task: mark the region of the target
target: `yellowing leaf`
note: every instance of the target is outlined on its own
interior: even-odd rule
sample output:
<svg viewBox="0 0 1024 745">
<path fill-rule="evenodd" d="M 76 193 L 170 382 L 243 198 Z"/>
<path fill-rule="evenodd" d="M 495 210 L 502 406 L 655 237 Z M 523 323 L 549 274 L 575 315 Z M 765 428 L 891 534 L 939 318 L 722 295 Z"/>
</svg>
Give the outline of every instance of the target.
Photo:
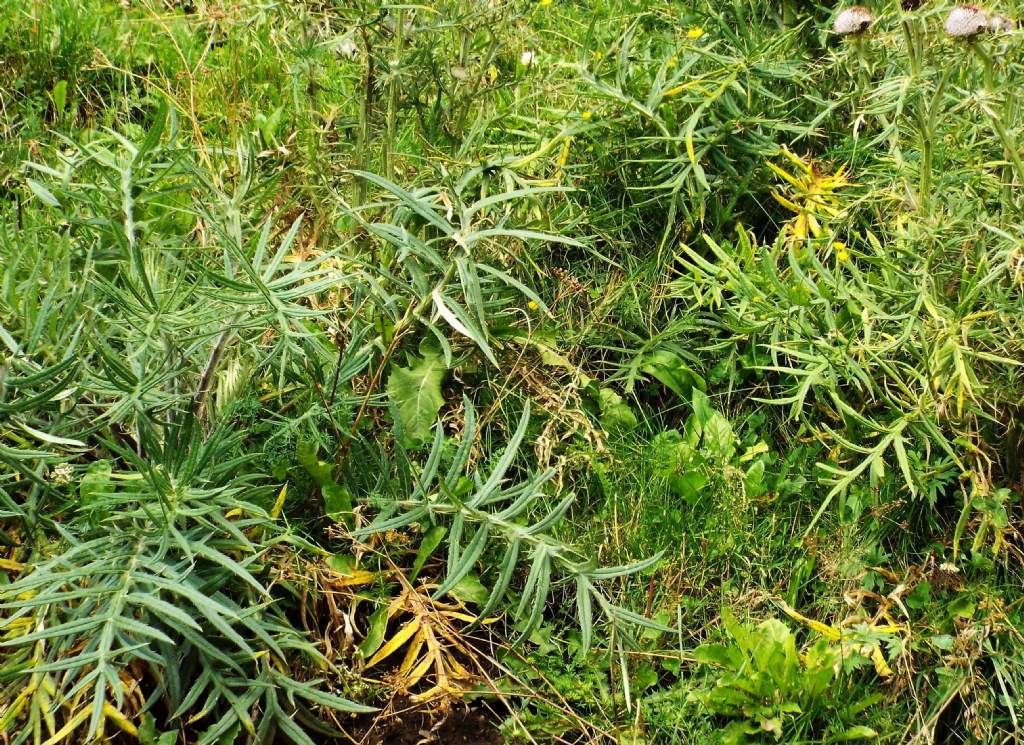
<svg viewBox="0 0 1024 745">
<path fill-rule="evenodd" d="M 103 712 L 105 717 L 111 721 L 120 729 L 133 737 L 138 737 L 138 730 L 124 715 L 109 702 L 105 701 L 103 705 Z"/>
<path fill-rule="evenodd" d="M 270 518 L 276 520 L 280 515 L 284 505 L 287 492 L 288 485 L 287 481 L 283 486 L 270 512 Z"/>
<path fill-rule="evenodd" d="M 806 174 L 811 175 L 813 168 L 803 159 L 793 153 L 788 148 L 784 147 L 782 149 L 782 153 L 789 161 L 795 165 Z"/>
<path fill-rule="evenodd" d="M 371 667 L 380 661 L 386 658 L 402 647 L 407 641 L 413 637 L 420 627 L 420 622 L 418 618 L 414 618 L 405 626 L 401 629 L 374 654 L 366 664 L 367 668 Z"/>
<path fill-rule="evenodd" d="M 873 662 L 877 674 L 882 677 L 889 677 L 893 675 L 893 671 L 888 665 L 879 645 L 873 645 L 870 656 Z"/>
<path fill-rule="evenodd" d="M 412 677 L 408 675 L 410 668 L 412 668 L 419 656 L 426 639 L 427 632 L 426 628 L 421 625 L 414 637 L 401 664 L 398 669 L 398 675 Z M 414 685 L 416 681 L 411 681 L 406 685 Z M 422 672 L 416 679 L 422 675 Z"/>
<path fill-rule="evenodd" d="M 768 162 L 767 164 L 770 169 L 782 178 L 800 191 L 806 191 L 806 185 L 783 169 L 772 163 Z"/>
<path fill-rule="evenodd" d="M 787 615 L 833 641 L 841 640 L 842 634 L 841 630 L 833 626 L 816 621 L 801 614 L 783 601 L 779 601 L 780 606 Z"/>
</svg>

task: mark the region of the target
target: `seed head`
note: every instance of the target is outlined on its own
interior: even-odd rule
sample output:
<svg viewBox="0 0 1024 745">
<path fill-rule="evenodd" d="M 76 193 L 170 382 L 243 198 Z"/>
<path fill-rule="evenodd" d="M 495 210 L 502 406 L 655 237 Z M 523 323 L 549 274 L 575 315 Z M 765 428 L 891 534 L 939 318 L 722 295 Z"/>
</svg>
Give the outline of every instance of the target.
<svg viewBox="0 0 1024 745">
<path fill-rule="evenodd" d="M 864 31 L 870 27 L 874 21 L 874 17 L 867 9 L 860 6 L 853 6 L 844 10 L 838 14 L 834 21 L 833 30 L 836 34 L 846 36 L 844 35 L 858 34 Z"/>
<path fill-rule="evenodd" d="M 989 20 L 986 14 L 975 4 L 965 4 L 955 7 L 949 14 L 945 23 L 945 32 L 950 36 L 956 38 L 970 38 L 975 36 L 989 28 Z"/>
<path fill-rule="evenodd" d="M 1004 15 L 996 13 L 990 16 L 988 20 L 988 29 L 993 33 L 1008 33 L 1013 31 L 1016 26 L 1015 22 L 1010 18 Z"/>
</svg>

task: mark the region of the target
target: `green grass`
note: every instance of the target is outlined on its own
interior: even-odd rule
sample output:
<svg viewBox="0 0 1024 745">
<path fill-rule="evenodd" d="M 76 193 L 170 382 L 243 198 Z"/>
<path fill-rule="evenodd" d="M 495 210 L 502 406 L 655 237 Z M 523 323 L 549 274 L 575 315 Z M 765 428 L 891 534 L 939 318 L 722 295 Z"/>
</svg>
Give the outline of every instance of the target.
<svg viewBox="0 0 1024 745">
<path fill-rule="evenodd" d="M 344 743 L 384 734 L 387 721 L 455 727 L 467 705 L 480 708 L 507 743 L 1016 742 L 1024 715 L 1021 373 L 1024 357 L 1024 252 L 1020 29 L 953 40 L 942 29 L 953 3 L 874 1 L 871 29 L 845 38 L 831 31 L 839 5 L 791 0 L 433 3 L 8 0 L 0 17 L 0 730 L 11 743 Z M 1016 19 L 1024 7 L 1007 0 L 989 9 Z"/>
</svg>

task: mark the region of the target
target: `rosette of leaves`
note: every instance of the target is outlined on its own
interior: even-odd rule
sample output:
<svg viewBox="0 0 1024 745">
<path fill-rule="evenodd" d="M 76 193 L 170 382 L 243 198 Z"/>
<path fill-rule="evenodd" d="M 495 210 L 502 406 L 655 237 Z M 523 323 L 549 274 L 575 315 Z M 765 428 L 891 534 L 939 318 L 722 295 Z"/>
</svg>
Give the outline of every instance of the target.
<svg viewBox="0 0 1024 745">
<path fill-rule="evenodd" d="M 300 669 L 335 673 L 303 632 L 293 628 L 270 592 L 267 555 L 295 539 L 268 511 L 275 489 L 258 470 L 250 433 L 238 428 L 230 406 L 251 379 L 223 386 L 224 360 L 253 359 L 252 379 L 271 369 L 284 379 L 315 365 L 344 380 L 364 363 L 354 343 L 341 354 L 324 344 L 313 322 L 322 313 L 308 300 L 337 283 L 322 259 L 289 260 L 302 223 L 293 219 L 278 232 L 267 200 L 270 183 L 253 172 L 253 153 L 239 146 L 231 194 L 220 188 L 217 175 L 193 162 L 187 150 L 175 146 L 176 118 L 165 107 L 140 143 L 107 131 L 56 154 L 56 167 L 35 164 L 29 188 L 44 207 L 27 211 L 24 226 L 10 237 L 0 229 L 0 250 L 9 258 L 0 287 L 0 414 L 7 425 L 0 437 L 0 510 L 10 555 L 0 566 L 9 576 L 0 593 L 0 737 L 15 742 L 89 742 L 124 735 L 139 738 L 154 718 L 201 743 L 283 739 L 313 745 L 308 731 L 322 728 L 312 710 L 364 711 Z M 194 231 L 200 216 L 208 233 Z"/>
<path fill-rule="evenodd" d="M 740 440 L 726 416 L 714 409 L 708 396 L 697 388 L 693 388 L 691 396 L 693 411 L 686 421 L 683 432 L 673 429 L 662 432 L 654 437 L 649 448 L 650 457 L 659 475 L 663 477 L 674 493 L 691 504 L 697 503 L 713 478 L 721 478 L 724 473 L 731 471 L 741 480 L 745 495 L 750 498 L 762 497 L 768 490 L 765 474 L 767 445 L 760 441 L 739 453 Z"/>
<path fill-rule="evenodd" d="M 243 730 L 263 742 L 280 732 L 294 742 L 313 744 L 295 720 L 316 721 L 309 709 L 322 706 L 341 711 L 369 710 L 288 673 L 290 662 L 302 658 L 326 671 L 326 661 L 304 635 L 290 626 L 261 580 L 264 552 L 288 538 L 259 505 L 267 496 L 244 467 L 251 460 L 237 455 L 240 437 L 221 428 L 205 439 L 189 417 L 179 426 L 141 432 L 144 457 L 111 441 L 103 444 L 121 468 L 94 468 L 81 480 L 77 505 L 53 538 L 38 546 L 24 573 L 0 592 L 3 640 L 2 672 L 12 701 L 0 722 L 17 744 L 44 730 L 53 744 L 80 732 L 89 741 L 118 729 L 135 735 L 139 718 L 155 705 L 166 710 L 168 720 L 199 724 L 199 743 L 233 741 Z M 129 693 L 143 690 L 145 704 Z"/>
<path fill-rule="evenodd" d="M 434 526 L 446 526 L 444 540 L 447 550 L 445 575 L 432 594 L 441 599 L 478 568 L 485 553 L 498 556 L 478 618 L 486 618 L 505 602 L 518 595 L 511 611 L 523 640 L 540 625 L 552 589 L 558 584 L 570 584 L 575 592 L 576 618 L 580 628 L 582 650 L 587 651 L 592 643 L 596 611 L 628 637 L 628 627 L 644 627 L 666 631 L 663 625 L 612 602 L 601 590 L 600 582 L 646 571 L 660 561 L 661 553 L 626 566 L 600 567 L 573 547 L 552 537 L 552 529 L 565 518 L 574 500 L 569 494 L 552 506 L 539 510 L 547 496 L 546 485 L 554 474 L 552 469 L 528 474 L 521 480 L 511 479 L 511 469 L 527 431 L 529 419 L 528 402 L 503 452 L 486 469 L 470 468 L 470 456 L 477 429 L 475 409 L 468 399 L 464 399 L 464 422 L 462 435 L 443 470 L 441 464 L 448 449 L 442 424 L 436 424 L 431 451 L 414 477 L 410 472 L 412 487 L 406 496 L 380 497 L 381 513 L 373 523 L 355 533 L 358 538 L 419 524 L 429 529 Z M 408 469 L 412 461 L 401 446 L 403 438 L 398 432 L 399 461 Z M 515 581 L 521 567 L 526 579 L 518 586 Z M 396 415 L 396 428 L 401 430 L 401 420 Z"/>
<path fill-rule="evenodd" d="M 753 627 L 741 624 L 727 610 L 723 615 L 723 623 L 731 639 L 729 644 L 706 644 L 694 650 L 697 661 L 716 668 L 713 684 L 690 694 L 689 701 L 698 704 L 714 715 L 730 720 L 723 729 L 723 742 L 727 745 L 740 745 L 768 735 L 775 741 L 801 739 L 793 730 L 808 725 L 811 720 L 827 715 L 838 720 L 845 728 L 836 734 L 835 740 L 846 741 L 877 737 L 875 731 L 864 725 L 845 726 L 879 699 L 881 695 L 870 695 L 858 702 L 850 702 L 837 695 L 840 688 L 839 674 L 843 666 L 843 651 L 822 638 L 802 652 L 798 650 L 795 636 L 784 623 L 776 619 L 769 619 Z"/>
</svg>

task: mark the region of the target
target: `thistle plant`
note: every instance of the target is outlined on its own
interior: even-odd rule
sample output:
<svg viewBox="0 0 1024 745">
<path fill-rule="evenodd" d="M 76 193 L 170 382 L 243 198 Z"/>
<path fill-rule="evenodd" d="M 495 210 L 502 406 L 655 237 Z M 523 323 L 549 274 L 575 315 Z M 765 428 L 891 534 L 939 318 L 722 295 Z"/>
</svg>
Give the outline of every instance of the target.
<svg viewBox="0 0 1024 745">
<path fill-rule="evenodd" d="M 185 417 L 181 425 L 158 435 L 147 428 L 141 446 L 146 458 L 108 442 L 112 454 L 130 464 L 128 469 L 112 470 L 110 463 L 90 467 L 90 478 L 82 481 L 79 519 L 65 526 L 66 543 L 41 548 L 24 575 L 3 588 L 5 670 L 15 686 L 31 684 L 15 696 L 3 720 L 21 743 L 44 727 L 54 741 L 79 728 L 87 739 L 112 735 L 114 730 L 136 733 L 137 703 L 125 695 L 125 676 L 166 705 L 170 719 L 208 717 L 200 742 L 215 743 L 224 733 L 244 729 L 264 737 L 278 731 L 298 743 L 313 743 L 291 720 L 302 707 L 327 706 L 341 712 L 370 711 L 281 671 L 289 659 L 303 658 L 326 671 L 322 655 L 274 609 L 272 596 L 256 577 L 262 570 L 262 554 L 287 537 L 257 504 L 261 489 L 238 473 L 247 461 L 234 455 L 238 437 L 219 429 L 203 441 L 195 420 Z M 35 708 L 44 694 L 64 718 L 60 728 L 49 710 L 38 720 Z M 249 718 L 256 706 L 262 709 L 263 717 Z M 192 708 L 204 699 L 202 714 Z"/>
<path fill-rule="evenodd" d="M 945 33 L 954 38 L 968 39 L 973 38 L 989 30 L 989 20 L 987 14 L 976 5 L 972 4 L 957 5 L 951 10 L 946 19 L 944 25 Z"/>
<path fill-rule="evenodd" d="M 383 4 L 378 0 L 301 3 L 116 3 L 109 0 L 5 0 L 0 52 L 0 741 L 28 745 L 386 741 L 420 731 L 439 741 L 529 740 L 663 742 L 1010 741 L 1020 729 L 1022 400 L 1024 288 L 1021 218 L 1019 2 L 720 0 L 579 3 L 551 0 Z"/>
<path fill-rule="evenodd" d="M 221 360 L 251 356 L 263 370 L 287 375 L 300 358 L 360 370 L 356 348 L 338 359 L 321 349 L 308 323 L 319 315 L 304 300 L 334 284 L 320 260 L 287 262 L 302 223 L 297 219 L 272 239 L 272 217 L 253 214 L 267 185 L 252 169 L 253 152 L 241 146 L 235 155 L 236 189 L 225 193 L 219 177 L 192 161 L 178 145 L 177 117 L 164 107 L 139 142 L 113 132 L 67 148 L 56 165 L 33 164 L 31 188 L 47 209 L 73 227 L 75 245 L 48 267 L 27 243 L 12 252 L 0 309 L 0 334 L 9 353 L 0 384 L 0 406 L 31 436 L 0 444 L 0 459 L 7 467 L 0 488 L 9 515 L 20 523 L 17 575 L 0 593 L 5 701 L 0 728 L 16 742 L 111 737 L 117 729 L 135 737 L 145 711 L 159 705 L 168 723 L 202 720 L 199 742 L 212 743 L 241 732 L 268 740 L 278 733 L 298 743 L 312 743 L 294 719 L 312 719 L 309 708 L 326 706 L 341 712 L 368 711 L 314 681 L 285 672 L 295 660 L 326 673 L 330 668 L 311 640 L 291 627 L 262 578 L 266 553 L 295 539 L 267 510 L 275 492 L 254 466 L 241 432 L 232 431 L 233 392 L 217 392 Z M 201 220 L 211 243 L 196 245 L 193 231 Z M 211 395 L 218 398 L 216 408 L 203 406 Z"/>
<path fill-rule="evenodd" d="M 865 8 L 861 6 L 853 6 L 844 9 L 838 13 L 834 20 L 832 30 L 838 36 L 849 41 L 854 49 L 857 67 L 857 77 L 859 88 L 855 95 L 857 99 L 869 95 L 871 90 L 871 77 L 872 65 L 869 51 L 865 45 L 865 38 L 868 34 L 871 27 L 875 22 L 874 16 Z"/>
<path fill-rule="evenodd" d="M 527 638 L 541 622 L 549 594 L 558 580 L 572 584 L 583 652 L 589 649 L 594 635 L 594 604 L 609 623 L 616 625 L 620 638 L 627 637 L 631 626 L 665 631 L 669 630 L 662 624 L 613 603 L 600 589 L 601 582 L 643 572 L 660 562 L 659 554 L 627 566 L 601 567 L 579 549 L 554 538 L 551 531 L 565 518 L 575 500 L 569 494 L 541 513 L 539 519 L 529 519 L 539 504 L 549 501 L 545 487 L 555 472 L 548 468 L 517 483 L 509 483 L 508 474 L 526 434 L 530 407 L 526 405 L 517 427 L 489 471 L 469 470 L 471 450 L 477 433 L 476 412 L 469 399 L 464 399 L 462 436 L 446 469 L 441 469 L 446 441 L 441 423 L 437 424 L 429 454 L 412 481 L 415 485 L 408 494 L 378 501 L 382 513 L 372 524 L 355 532 L 357 538 L 418 524 L 446 527 L 447 561 L 446 577 L 433 592 L 434 599 L 443 597 L 476 568 L 484 554 L 493 552 L 492 543 L 503 546 L 495 563 L 491 588 L 477 619 L 487 618 L 512 591 L 513 580 L 520 565 L 529 566 L 514 613 L 521 638 Z M 400 450 L 398 458 L 408 463 L 408 454 Z"/>
<path fill-rule="evenodd" d="M 1016 24 L 1012 19 L 1005 15 L 998 13 L 994 13 L 989 16 L 988 25 L 989 31 L 995 34 L 1004 33 L 1012 33 L 1016 28 Z"/>
<path fill-rule="evenodd" d="M 874 16 L 865 8 L 861 6 L 852 6 L 841 11 L 836 17 L 833 26 L 833 31 L 838 35 L 842 36 L 862 34 L 869 29 L 874 22 Z"/>
<path fill-rule="evenodd" d="M 988 14 L 975 4 L 957 6 L 949 13 L 944 27 L 947 34 L 955 39 L 964 40 L 973 56 L 977 57 L 982 66 L 985 89 L 980 95 L 980 107 L 988 118 L 1003 148 L 1003 153 L 1011 168 L 1005 169 L 1003 177 L 1006 184 L 1003 193 L 1006 205 L 1015 205 L 1017 199 L 1010 183 L 1015 172 L 1018 183 L 1024 180 L 1024 168 L 1015 134 L 1007 124 L 1014 116 L 1014 97 L 1012 88 L 1007 87 L 1002 102 L 993 99 L 997 92 L 997 66 L 991 51 L 981 38 L 983 34 L 994 36 L 1013 30 L 1014 24 L 1008 17 L 997 13 Z"/>
</svg>

